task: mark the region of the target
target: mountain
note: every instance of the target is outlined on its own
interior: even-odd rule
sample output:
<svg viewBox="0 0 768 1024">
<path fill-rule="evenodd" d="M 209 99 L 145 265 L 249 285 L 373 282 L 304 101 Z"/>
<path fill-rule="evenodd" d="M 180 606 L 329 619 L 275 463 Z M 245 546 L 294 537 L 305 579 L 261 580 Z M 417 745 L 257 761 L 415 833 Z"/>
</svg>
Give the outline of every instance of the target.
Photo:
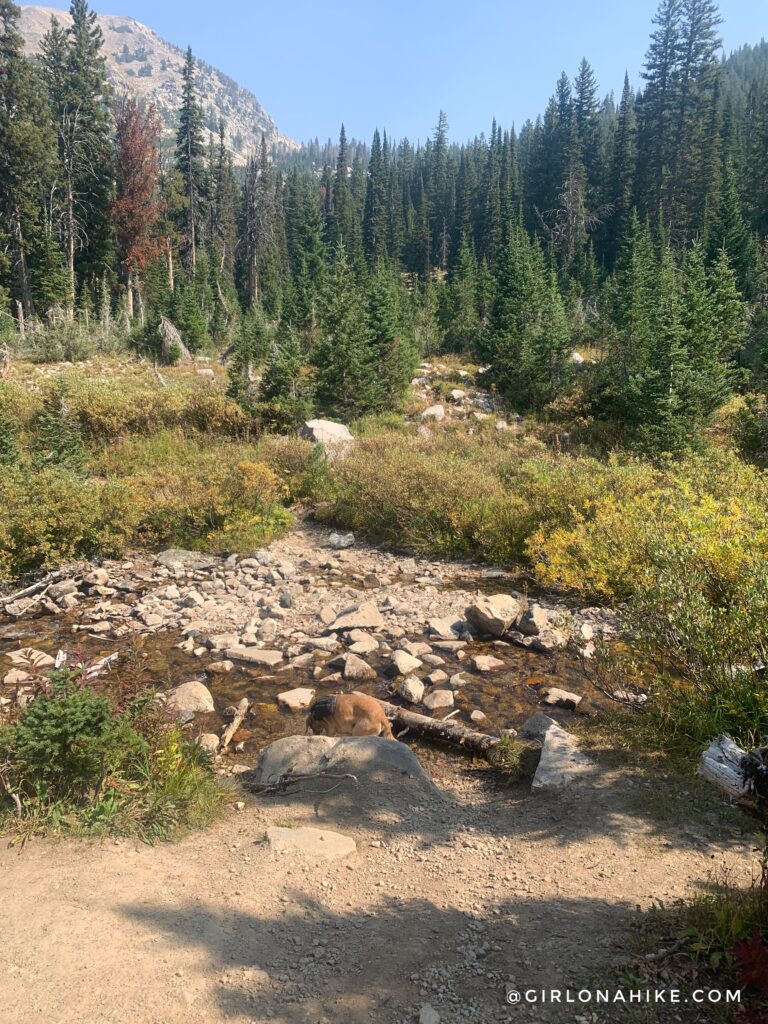
<svg viewBox="0 0 768 1024">
<path fill-rule="evenodd" d="M 162 118 L 169 138 L 175 133 L 177 112 L 180 106 L 184 52 L 161 38 L 149 28 L 131 18 L 99 14 L 98 21 L 104 35 L 104 48 L 109 79 L 117 94 L 125 92 L 155 107 Z M 220 118 L 225 121 L 229 146 L 236 164 L 243 165 L 249 154 L 257 151 L 263 133 L 271 146 L 277 150 L 295 149 L 297 144 L 279 133 L 274 121 L 252 93 L 212 66 L 198 60 L 198 94 L 202 102 L 208 128 L 217 134 Z M 72 21 L 67 12 L 41 6 L 22 6 L 20 30 L 25 39 L 28 54 L 36 55 L 53 16 L 66 28 Z"/>
</svg>

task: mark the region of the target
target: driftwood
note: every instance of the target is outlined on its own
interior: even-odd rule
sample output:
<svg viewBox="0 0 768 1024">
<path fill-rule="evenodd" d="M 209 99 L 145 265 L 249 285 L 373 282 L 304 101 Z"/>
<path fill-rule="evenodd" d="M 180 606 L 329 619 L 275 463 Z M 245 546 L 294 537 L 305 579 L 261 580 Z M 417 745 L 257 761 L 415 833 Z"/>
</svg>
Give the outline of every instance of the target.
<svg viewBox="0 0 768 1024">
<path fill-rule="evenodd" d="M 161 316 L 158 329 L 161 338 L 162 352 L 163 360 L 167 363 L 173 362 L 174 348 L 179 354 L 179 358 L 184 361 L 192 361 L 192 356 L 182 339 L 180 332 L 172 322 L 165 317 Z"/>
<path fill-rule="evenodd" d="M 240 779 L 240 784 L 246 788 L 260 795 L 267 795 L 277 793 L 286 793 L 291 786 L 303 783 L 307 781 L 320 779 L 325 780 L 338 780 L 330 789 L 316 790 L 304 790 L 304 792 L 321 795 L 332 792 L 340 787 L 346 780 L 358 785 L 358 778 L 352 773 L 340 774 L 334 774 L 323 772 L 299 775 L 294 775 L 289 772 L 277 777 L 272 783 L 259 783 L 251 782 L 246 779 Z"/>
<path fill-rule="evenodd" d="M 234 716 L 231 722 L 226 728 L 222 736 L 220 747 L 220 754 L 226 750 L 235 734 L 242 724 L 250 708 L 250 703 L 247 698 L 243 698 L 238 705 Z"/>
<path fill-rule="evenodd" d="M 460 746 L 470 752 L 491 761 L 492 752 L 500 741 L 498 737 L 476 731 L 454 721 L 434 719 L 402 708 L 385 701 L 379 701 L 395 731 L 406 730 L 416 736 L 449 743 Z"/>
<path fill-rule="evenodd" d="M 33 584 L 20 591 L 9 595 L 5 595 L 0 599 L 4 605 L 11 604 L 19 600 L 39 594 L 46 589 L 52 584 L 66 577 L 71 574 L 71 569 L 64 568 L 48 574 L 44 577 Z"/>
<path fill-rule="evenodd" d="M 747 812 L 758 817 L 762 817 L 759 810 L 760 800 L 755 790 L 754 784 L 745 774 L 745 769 L 751 756 L 725 736 L 719 736 L 701 756 L 698 772 L 700 776 L 723 792 Z"/>
</svg>

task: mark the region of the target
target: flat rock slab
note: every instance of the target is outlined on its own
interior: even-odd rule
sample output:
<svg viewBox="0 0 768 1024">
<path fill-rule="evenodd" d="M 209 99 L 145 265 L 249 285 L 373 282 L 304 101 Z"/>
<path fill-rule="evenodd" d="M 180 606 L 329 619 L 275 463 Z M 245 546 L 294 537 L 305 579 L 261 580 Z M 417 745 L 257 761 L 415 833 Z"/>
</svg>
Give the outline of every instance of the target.
<svg viewBox="0 0 768 1024">
<path fill-rule="evenodd" d="M 299 711 L 308 708 L 312 703 L 316 692 L 314 689 L 301 687 L 284 692 L 278 695 L 277 699 L 280 704 L 292 711 Z"/>
<path fill-rule="evenodd" d="M 359 629 L 364 630 L 371 629 L 376 630 L 384 627 L 385 621 L 374 602 L 365 602 L 353 611 L 339 617 L 333 623 L 333 631 L 347 631 Z"/>
<path fill-rule="evenodd" d="M 316 860 L 335 861 L 356 853 L 356 843 L 352 838 L 337 832 L 309 827 L 287 828 L 274 826 L 267 829 L 267 841 L 273 853 L 297 855 Z"/>
<path fill-rule="evenodd" d="M 198 553 L 181 549 L 168 549 L 156 556 L 156 562 L 167 568 L 189 570 L 202 570 L 211 568 L 219 564 L 217 559 L 205 556 Z"/>
<path fill-rule="evenodd" d="M 33 648 L 24 648 L 8 653 L 7 656 L 13 664 L 38 671 L 46 671 L 55 667 L 55 659 L 46 653 Z"/>
<path fill-rule="evenodd" d="M 541 757 L 531 787 L 531 792 L 557 792 L 580 780 L 592 775 L 596 769 L 596 765 L 585 755 L 579 751 L 576 738 L 554 723 L 545 731 Z"/>
<path fill-rule="evenodd" d="M 284 660 L 282 651 L 269 650 L 253 647 L 238 646 L 227 649 L 225 653 L 228 660 L 247 662 L 247 663 L 265 667 L 274 667 Z"/>
</svg>

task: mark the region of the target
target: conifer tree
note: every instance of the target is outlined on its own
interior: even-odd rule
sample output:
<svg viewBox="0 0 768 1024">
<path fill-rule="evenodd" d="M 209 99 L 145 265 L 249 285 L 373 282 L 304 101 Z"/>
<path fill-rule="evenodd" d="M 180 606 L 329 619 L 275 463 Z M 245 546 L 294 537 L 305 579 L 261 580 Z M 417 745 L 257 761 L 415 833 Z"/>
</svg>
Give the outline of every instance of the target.
<svg viewBox="0 0 768 1024">
<path fill-rule="evenodd" d="M 182 102 L 179 114 L 179 124 L 176 140 L 176 165 L 182 181 L 185 204 L 183 212 L 183 224 L 190 269 L 194 276 L 196 268 L 201 226 L 205 219 L 203 209 L 205 188 L 204 145 L 204 123 L 203 112 L 196 92 L 196 63 L 190 46 L 187 50 L 182 77 Z"/>
<path fill-rule="evenodd" d="M 343 242 L 339 240 L 334 253 L 334 258 L 320 311 L 320 334 L 312 353 L 312 362 L 315 369 L 315 391 L 317 407 L 324 413 L 350 419 L 378 406 L 381 393 L 376 364 L 370 343 L 361 295 Z"/>
</svg>

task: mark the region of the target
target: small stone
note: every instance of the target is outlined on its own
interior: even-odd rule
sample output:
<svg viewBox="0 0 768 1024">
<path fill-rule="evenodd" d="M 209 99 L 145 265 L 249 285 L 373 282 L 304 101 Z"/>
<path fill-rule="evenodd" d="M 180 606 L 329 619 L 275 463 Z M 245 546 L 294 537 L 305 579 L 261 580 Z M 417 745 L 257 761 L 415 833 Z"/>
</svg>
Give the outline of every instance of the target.
<svg viewBox="0 0 768 1024">
<path fill-rule="evenodd" d="M 582 696 L 554 687 L 541 691 L 542 697 L 544 703 L 551 706 L 556 706 L 571 710 L 575 710 L 582 701 Z"/>
<path fill-rule="evenodd" d="M 333 861 L 341 859 L 356 852 L 356 843 L 352 838 L 336 832 L 308 827 L 290 828 L 273 826 L 267 829 L 267 839 L 270 849 L 276 854 L 290 854 L 317 860 Z"/>
<path fill-rule="evenodd" d="M 422 421 L 432 420 L 438 422 L 445 420 L 445 409 L 443 405 L 438 404 L 429 407 L 421 413 L 421 417 Z"/>
<path fill-rule="evenodd" d="M 405 651 L 399 650 L 392 655 L 391 662 L 397 674 L 402 675 L 409 675 L 422 667 L 422 662 Z"/>
<path fill-rule="evenodd" d="M 398 685 L 395 692 L 402 698 L 410 703 L 415 704 L 420 703 L 423 698 L 425 690 L 424 684 L 416 675 L 409 675 Z"/>
<path fill-rule="evenodd" d="M 365 602 L 352 611 L 345 614 L 336 619 L 333 624 L 334 631 L 345 632 L 357 629 L 370 629 L 377 630 L 382 628 L 385 620 L 374 602 Z"/>
<path fill-rule="evenodd" d="M 197 681 L 190 681 L 173 689 L 168 697 L 167 706 L 182 713 L 209 713 L 215 710 L 213 698 L 209 690 L 204 684 Z"/>
<path fill-rule="evenodd" d="M 282 652 L 273 650 L 266 650 L 254 647 L 237 646 L 229 649 L 225 653 L 227 658 L 236 661 L 242 661 L 251 664 L 267 667 L 273 667 L 279 664 L 283 660 L 283 656 Z"/>
<path fill-rule="evenodd" d="M 486 674 L 498 671 L 504 668 L 505 664 L 501 659 L 488 655 L 479 655 L 474 657 L 473 662 L 476 671 Z"/>
<path fill-rule="evenodd" d="M 419 1018 L 419 1024 L 440 1024 L 441 1019 L 439 1014 L 430 1004 L 426 1004 L 421 1007 Z"/>
<path fill-rule="evenodd" d="M 197 742 L 198 745 L 209 754 L 214 755 L 218 752 L 220 745 L 220 738 L 216 734 L 210 733 L 199 735 Z"/>
<path fill-rule="evenodd" d="M 362 659 L 355 654 L 350 652 L 343 656 L 344 660 L 343 674 L 345 679 L 359 681 L 376 679 L 377 672 Z"/>
<path fill-rule="evenodd" d="M 447 682 L 449 678 L 447 673 L 442 670 L 438 669 L 427 676 L 427 680 L 433 687 L 443 683 Z"/>
<path fill-rule="evenodd" d="M 320 620 L 326 625 L 331 625 L 337 619 L 337 614 L 335 610 L 328 606 L 324 606 L 320 609 L 319 616 Z"/>
<path fill-rule="evenodd" d="M 346 534 L 336 533 L 332 533 L 329 538 L 329 545 L 336 550 L 342 550 L 350 548 L 355 545 L 355 536 L 352 532 Z"/>
<path fill-rule="evenodd" d="M 316 691 L 310 688 L 299 687 L 282 693 L 277 696 L 278 703 L 289 710 L 294 711 L 299 711 L 308 708 L 312 703 L 314 699 Z"/>
<path fill-rule="evenodd" d="M 423 699 L 423 703 L 426 708 L 431 711 L 443 708 L 449 708 L 454 706 L 454 695 L 451 690 L 443 689 L 439 689 L 431 692 Z"/>
<path fill-rule="evenodd" d="M 220 661 L 214 662 L 207 666 L 207 671 L 216 675 L 222 675 L 227 674 L 234 669 L 234 663 L 231 661 L 226 659 Z"/>
</svg>

